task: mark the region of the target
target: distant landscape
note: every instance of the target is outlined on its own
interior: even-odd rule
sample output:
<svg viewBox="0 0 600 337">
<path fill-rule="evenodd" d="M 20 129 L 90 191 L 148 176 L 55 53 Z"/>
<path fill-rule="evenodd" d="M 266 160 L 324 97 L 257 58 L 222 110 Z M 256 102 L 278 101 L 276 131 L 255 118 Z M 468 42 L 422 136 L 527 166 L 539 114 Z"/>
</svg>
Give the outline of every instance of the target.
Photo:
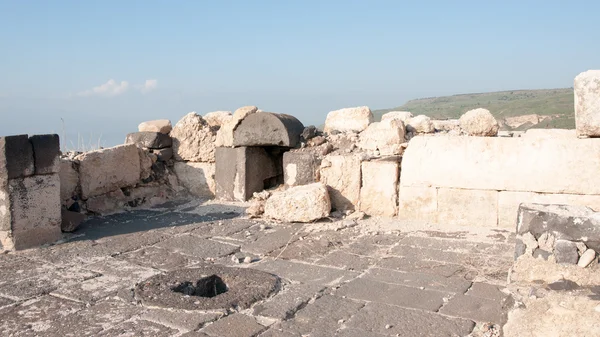
<svg viewBox="0 0 600 337">
<path fill-rule="evenodd" d="M 456 119 L 469 110 L 477 108 L 486 108 L 493 114 L 505 130 L 525 130 L 531 128 L 556 128 L 575 129 L 574 112 L 574 97 L 572 88 L 562 88 L 560 89 L 522 90 L 467 94 L 439 97 L 424 98 L 411 100 L 401 106 L 387 109 L 374 110 L 373 113 L 376 121 L 380 121 L 382 115 L 390 111 L 409 111 L 416 115 L 423 114 L 435 119 Z M 513 118 L 519 116 L 525 116 L 525 118 Z"/>
</svg>

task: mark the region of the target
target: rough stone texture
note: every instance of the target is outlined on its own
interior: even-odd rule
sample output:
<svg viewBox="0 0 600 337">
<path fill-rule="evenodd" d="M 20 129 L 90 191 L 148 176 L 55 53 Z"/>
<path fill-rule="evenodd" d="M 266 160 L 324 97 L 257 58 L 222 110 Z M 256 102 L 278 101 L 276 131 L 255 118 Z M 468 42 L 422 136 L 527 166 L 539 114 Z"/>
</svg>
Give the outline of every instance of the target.
<svg viewBox="0 0 600 337">
<path fill-rule="evenodd" d="M 405 128 L 403 123 L 396 119 L 388 119 L 381 122 L 376 122 L 369 125 L 360 135 L 360 140 L 358 144 L 358 147 L 365 150 L 378 151 L 382 155 L 397 155 L 402 153 L 403 149 L 401 145 L 405 140 Z"/>
<path fill-rule="evenodd" d="M 122 210 L 127 204 L 129 200 L 120 188 L 115 190 L 101 195 L 94 196 L 87 199 L 86 204 L 87 211 L 97 214 L 109 214 L 118 211 Z"/>
<path fill-rule="evenodd" d="M 557 239 L 584 242 L 588 247 L 597 251 L 600 249 L 600 225 L 597 213 L 587 207 L 581 206 L 555 205 L 531 204 L 522 204 L 519 208 L 519 212 L 516 230 L 517 234 L 524 234 L 530 232 L 535 236 L 539 236 L 546 232 L 552 232 Z"/>
<path fill-rule="evenodd" d="M 47 134 L 43 135 L 34 135 L 28 138 L 32 145 L 36 175 L 58 173 L 60 169 L 59 161 L 60 145 L 59 136 L 55 134 Z"/>
<path fill-rule="evenodd" d="M 333 208 L 336 210 L 353 210 L 357 208 L 360 197 L 361 177 L 361 166 L 360 159 L 356 156 L 331 155 L 323 159 L 320 169 L 321 182 L 327 185 Z"/>
<path fill-rule="evenodd" d="M 7 179 L 20 178 L 33 175 L 35 171 L 33 151 L 33 148 L 27 135 L 17 135 L 15 136 L 0 137 L 0 183 L 5 183 Z"/>
<path fill-rule="evenodd" d="M 569 139 L 573 139 L 577 138 L 576 130 L 558 129 L 527 129 L 521 137 L 540 140 L 547 139 L 564 138 Z"/>
<path fill-rule="evenodd" d="M 237 313 L 226 317 L 200 330 L 211 336 L 228 337 L 251 337 L 256 336 L 267 328 L 257 323 L 255 318 L 245 315 Z"/>
<path fill-rule="evenodd" d="M 64 232 L 72 232 L 86 219 L 86 215 L 78 212 L 68 211 L 70 210 L 61 209 L 61 215 L 62 219 L 61 224 L 61 230 Z"/>
<path fill-rule="evenodd" d="M 281 291 L 272 298 L 272 300 L 253 306 L 252 310 L 254 315 L 272 318 L 282 320 L 291 318 L 297 310 L 308 303 L 312 299 L 318 295 L 325 287 L 321 285 L 312 284 L 302 285 L 288 285 L 286 290 Z"/>
<path fill-rule="evenodd" d="M 490 299 L 482 298 L 474 296 L 458 294 L 453 297 L 448 303 L 441 308 L 440 313 L 441 313 L 451 316 L 464 318 L 482 322 L 490 322 L 501 325 L 505 324 L 507 319 L 506 314 L 506 310 L 502 306 L 506 304 L 506 302 L 502 300 Z"/>
<path fill-rule="evenodd" d="M 169 160 L 173 157 L 173 150 L 170 146 L 169 148 L 159 149 L 153 149 L 151 153 L 155 154 L 157 156 L 157 160 L 160 161 L 165 162 Z"/>
<path fill-rule="evenodd" d="M 216 151 L 216 171 L 215 175 L 216 185 L 216 198 L 224 200 L 232 200 L 245 201 L 251 198 L 254 192 L 258 192 L 264 190 L 266 181 L 283 176 L 282 167 L 282 155 L 277 151 L 267 152 L 266 148 L 256 147 L 241 147 L 235 148 L 219 147 Z"/>
<path fill-rule="evenodd" d="M 174 158 L 179 161 L 208 162 L 215 162 L 215 133 L 207 122 L 200 116 L 193 112 L 191 112 L 178 121 L 170 134 L 173 144 Z"/>
<path fill-rule="evenodd" d="M 233 118 L 231 111 L 213 111 L 215 112 L 210 112 L 204 115 L 203 117 L 209 125 L 209 126 L 213 127 L 217 127 L 219 128 L 227 122 Z"/>
<path fill-rule="evenodd" d="M 285 191 L 275 193 L 266 201 L 264 214 L 267 217 L 281 221 L 290 222 L 309 222 L 329 216 L 331 209 L 331 203 L 326 186 L 321 183 L 314 183 L 307 185 L 293 187 Z"/>
<path fill-rule="evenodd" d="M 173 167 L 173 169 L 181 185 L 182 185 L 194 196 L 211 198 L 215 196 L 216 191 L 215 174 L 215 163 L 176 162 Z"/>
<path fill-rule="evenodd" d="M 140 146 L 144 148 L 153 149 L 160 149 L 167 148 L 172 146 L 172 138 L 167 134 L 162 133 L 158 132 L 152 132 L 147 131 L 143 132 L 128 133 L 126 137 L 125 144 L 135 144 Z"/>
<path fill-rule="evenodd" d="M 437 223 L 437 218 L 438 205 L 437 200 L 437 188 L 433 187 L 403 186 L 399 190 L 399 199 L 398 218 L 404 220 L 417 221 L 423 223 Z"/>
<path fill-rule="evenodd" d="M 68 159 L 60 159 L 60 167 L 59 171 L 60 183 L 60 197 L 62 202 L 69 200 L 74 196 L 78 194 L 77 190 L 80 183 L 79 180 L 79 174 L 74 167 L 74 162 Z"/>
<path fill-rule="evenodd" d="M 159 120 L 155 120 L 147 121 L 143 122 L 138 125 L 138 132 L 158 132 L 164 134 L 168 134 L 172 129 L 172 125 L 170 120 L 164 119 Z"/>
<path fill-rule="evenodd" d="M 362 163 L 362 186 L 360 190 L 360 210 L 370 215 L 378 215 L 391 217 L 397 214 L 397 189 L 399 170 L 399 165 L 397 162 L 385 161 L 371 161 Z"/>
<path fill-rule="evenodd" d="M 147 180 L 152 174 L 152 166 L 155 161 L 152 154 L 147 150 L 141 147 L 136 145 L 138 153 L 140 169 L 140 174 L 139 179 L 143 181 Z"/>
<path fill-rule="evenodd" d="M 577 246 L 574 242 L 566 240 L 556 240 L 553 253 L 556 259 L 557 264 L 558 263 L 573 264 L 577 264 L 579 257 Z"/>
<path fill-rule="evenodd" d="M 600 136 L 600 70 L 589 70 L 576 76 L 574 82 L 574 95 L 575 117 L 577 136 L 582 137 L 589 137 Z"/>
<path fill-rule="evenodd" d="M 263 112 L 258 112 L 247 116 L 241 121 L 234 131 L 233 136 L 233 146 L 267 146 L 296 147 L 300 141 L 300 136 L 304 129 L 304 125 L 299 120 L 292 116 L 288 115 Z"/>
<path fill-rule="evenodd" d="M 231 119 L 227 120 L 221 127 L 218 131 L 215 142 L 215 146 L 220 147 L 233 147 L 234 137 L 234 132 L 241 122 L 244 119 L 248 116 L 257 112 L 258 108 L 254 106 L 246 106 L 237 109 L 234 113 Z"/>
<path fill-rule="evenodd" d="M 439 188 L 437 194 L 437 199 L 438 223 L 464 226 L 493 227 L 497 227 L 497 215 L 498 191 L 472 190 L 455 189 Z"/>
<path fill-rule="evenodd" d="M 413 113 L 406 111 L 392 111 L 382 115 L 381 120 L 381 121 L 388 120 L 399 120 L 406 124 L 406 123 L 409 119 L 413 117 Z"/>
<path fill-rule="evenodd" d="M 596 257 L 596 252 L 592 249 L 588 249 L 583 252 L 583 253 L 579 259 L 578 263 L 577 263 L 579 267 L 585 268 L 586 267 L 592 263 Z"/>
<path fill-rule="evenodd" d="M 288 186 L 296 186 L 310 184 L 319 181 L 319 169 L 321 161 L 314 152 L 294 152 L 288 151 L 283 154 L 284 183 Z"/>
<path fill-rule="evenodd" d="M 360 132 L 366 129 L 373 121 L 373 115 L 368 107 L 364 106 L 363 107 L 347 108 L 342 109 L 329 112 L 325 121 L 324 132 L 329 133 L 333 131 L 346 132 L 351 131 L 356 132 Z"/>
<path fill-rule="evenodd" d="M 549 139 L 542 142 L 524 138 L 470 137 L 440 136 L 438 137 L 417 137 L 413 138 L 403 156 L 400 184 L 404 186 L 440 187 L 504 191 L 528 191 L 550 193 L 591 194 L 600 195 L 600 162 L 594 159 L 600 156 L 600 139 Z M 565 179 L 555 179 L 561 176 Z"/>
<path fill-rule="evenodd" d="M 431 133 L 435 131 L 433 124 L 430 117 L 423 115 L 419 115 L 409 119 L 406 123 L 406 130 L 410 132 L 417 133 Z"/>
<path fill-rule="evenodd" d="M 552 194 L 528 192 L 522 192 L 500 191 L 498 198 L 498 226 L 509 229 L 514 229 L 517 220 L 519 205 L 523 203 L 550 204 L 556 204 L 580 206 L 586 206 L 596 210 L 600 210 L 600 195 L 559 194 Z"/>
<path fill-rule="evenodd" d="M 15 249 L 23 249 L 54 242 L 61 238 L 61 230 L 60 180 L 58 174 L 52 174 L 13 179 L 9 181 L 8 189 L 10 197 L 11 206 L 10 210 L 11 222 L 11 232 L 12 240 Z"/>
<path fill-rule="evenodd" d="M 255 302 L 267 297 L 278 289 L 279 281 L 277 277 L 267 273 L 251 269 L 233 268 L 211 265 L 205 265 L 199 268 L 183 269 L 156 275 L 140 283 L 135 289 L 135 297 L 141 301 L 144 306 L 190 310 L 196 310 L 227 309 L 237 307 L 244 309 L 249 307 Z M 219 295 L 212 297 L 188 296 L 171 290 L 171 288 L 187 281 L 195 284 L 199 279 L 212 275 L 218 275 L 227 286 L 227 291 Z"/>
<path fill-rule="evenodd" d="M 498 123 L 491 113 L 487 109 L 477 108 L 469 111 L 462 115 L 459 120 L 461 128 L 471 136 L 496 136 L 498 132 L 499 127 Z"/>
<path fill-rule="evenodd" d="M 454 132 L 458 134 L 461 131 L 460 126 L 460 121 L 456 119 L 450 119 L 448 120 L 433 120 L 432 122 L 435 130 L 439 132 Z"/>
<path fill-rule="evenodd" d="M 127 145 L 121 145 L 110 148 L 88 152 L 78 155 L 75 159 L 81 163 L 79 168 L 82 197 L 86 199 L 93 196 L 97 196 L 120 188 L 135 185 L 140 179 L 140 159 L 137 146 L 132 143 Z"/>
</svg>

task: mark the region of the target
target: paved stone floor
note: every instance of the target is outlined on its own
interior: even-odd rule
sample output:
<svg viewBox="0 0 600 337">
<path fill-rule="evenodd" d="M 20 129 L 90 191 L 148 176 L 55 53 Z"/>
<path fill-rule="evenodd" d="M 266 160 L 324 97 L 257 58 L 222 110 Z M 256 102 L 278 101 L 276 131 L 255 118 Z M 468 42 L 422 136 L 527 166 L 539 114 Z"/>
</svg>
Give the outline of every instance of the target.
<svg viewBox="0 0 600 337">
<path fill-rule="evenodd" d="M 485 235 L 474 236 L 468 231 L 373 230 L 372 220 L 342 220 L 309 224 L 279 224 L 267 221 L 240 218 L 243 208 L 236 206 L 203 205 L 198 202 L 171 202 L 158 208 L 124 213 L 89 220 L 62 243 L 47 247 L 0 255 L 0 336 L 224 336 L 242 337 L 341 336 L 497 336 L 493 327 L 504 324 L 511 299 L 502 291 L 512 259 L 514 237 L 505 231 L 491 230 Z M 261 270 L 281 277 L 279 292 L 247 309 L 233 310 L 189 311 L 145 307 L 135 298 L 133 290 L 136 284 L 154 275 L 181 268 L 200 266 L 206 263 Z"/>
</svg>

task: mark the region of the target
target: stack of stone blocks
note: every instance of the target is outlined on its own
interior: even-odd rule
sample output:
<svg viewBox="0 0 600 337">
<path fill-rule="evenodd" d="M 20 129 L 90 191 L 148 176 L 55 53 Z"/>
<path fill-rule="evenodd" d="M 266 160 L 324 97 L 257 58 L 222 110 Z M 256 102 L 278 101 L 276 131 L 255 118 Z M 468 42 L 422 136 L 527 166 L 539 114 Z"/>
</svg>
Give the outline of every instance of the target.
<svg viewBox="0 0 600 337">
<path fill-rule="evenodd" d="M 60 186 L 59 169 L 59 158 L 60 148 L 58 135 L 36 135 L 29 137 L 25 135 L 8 136 L 0 138 L 0 242 L 4 250 L 24 249 L 54 242 L 61 238 Z"/>
</svg>

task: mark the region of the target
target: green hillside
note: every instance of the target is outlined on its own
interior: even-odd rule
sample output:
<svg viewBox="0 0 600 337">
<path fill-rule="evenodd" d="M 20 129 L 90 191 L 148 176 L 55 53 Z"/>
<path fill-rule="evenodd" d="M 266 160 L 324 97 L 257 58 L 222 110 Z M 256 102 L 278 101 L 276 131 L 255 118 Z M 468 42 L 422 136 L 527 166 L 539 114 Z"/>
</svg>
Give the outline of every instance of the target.
<svg viewBox="0 0 600 337">
<path fill-rule="evenodd" d="M 544 116 L 551 116 L 551 120 L 542 121 L 536 128 L 575 128 L 574 115 L 574 99 L 572 87 L 562 89 L 520 90 L 484 93 L 455 95 L 453 96 L 426 98 L 412 100 L 401 106 L 389 109 L 375 110 L 373 112 L 376 121 L 380 120 L 383 114 L 390 111 L 410 111 L 415 115 L 424 114 L 436 119 L 457 119 L 466 111 L 477 108 L 486 108 L 500 121 L 505 118 L 533 114 Z"/>
</svg>

